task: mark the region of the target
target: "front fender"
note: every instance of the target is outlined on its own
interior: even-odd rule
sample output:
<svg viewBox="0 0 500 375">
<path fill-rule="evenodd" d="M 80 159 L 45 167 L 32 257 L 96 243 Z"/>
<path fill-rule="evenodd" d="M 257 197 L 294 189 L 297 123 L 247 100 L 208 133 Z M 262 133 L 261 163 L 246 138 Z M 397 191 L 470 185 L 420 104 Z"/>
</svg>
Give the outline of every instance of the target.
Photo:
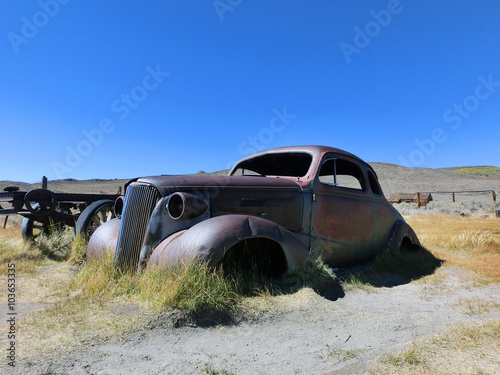
<svg viewBox="0 0 500 375">
<path fill-rule="evenodd" d="M 121 220 L 118 218 L 113 218 L 98 227 L 89 239 L 86 252 L 86 259 L 89 261 L 96 258 L 100 257 L 107 252 L 115 252 L 116 250 L 120 227 Z"/>
<path fill-rule="evenodd" d="M 225 215 L 209 219 L 195 225 L 189 229 L 178 232 L 162 241 L 154 250 L 149 260 L 148 266 L 165 268 L 182 262 L 199 261 L 206 262 L 213 267 L 218 264 L 227 250 L 239 242 L 251 238 L 265 238 L 273 240 L 280 244 L 287 262 L 287 269 L 292 270 L 302 263 L 309 255 L 309 249 L 296 237 L 289 231 L 274 222 L 259 217 L 244 215 Z"/>
</svg>

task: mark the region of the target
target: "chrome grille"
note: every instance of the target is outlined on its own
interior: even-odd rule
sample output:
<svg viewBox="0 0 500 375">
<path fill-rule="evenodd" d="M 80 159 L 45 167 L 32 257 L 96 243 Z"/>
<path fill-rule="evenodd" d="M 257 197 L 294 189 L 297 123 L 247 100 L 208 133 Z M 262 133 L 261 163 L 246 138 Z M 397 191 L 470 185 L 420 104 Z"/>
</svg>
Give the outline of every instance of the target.
<svg viewBox="0 0 500 375">
<path fill-rule="evenodd" d="M 156 204 L 160 197 L 159 193 L 155 187 L 148 185 L 132 184 L 127 189 L 124 208 L 122 213 L 120 231 L 118 239 L 114 263 L 115 267 L 136 267 L 138 264 L 141 247 L 150 218 Z"/>
</svg>

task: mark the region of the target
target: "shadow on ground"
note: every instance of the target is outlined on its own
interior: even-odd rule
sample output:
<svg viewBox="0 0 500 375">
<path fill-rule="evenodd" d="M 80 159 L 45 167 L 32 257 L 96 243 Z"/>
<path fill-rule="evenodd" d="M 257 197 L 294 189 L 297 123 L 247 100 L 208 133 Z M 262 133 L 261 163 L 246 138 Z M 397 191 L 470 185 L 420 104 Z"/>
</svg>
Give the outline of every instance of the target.
<svg viewBox="0 0 500 375">
<path fill-rule="evenodd" d="M 347 280 L 354 277 L 360 282 L 376 287 L 393 287 L 410 283 L 410 282 L 432 274 L 445 262 L 435 257 L 428 249 L 422 248 L 417 250 L 411 249 L 403 249 L 399 250 L 395 253 L 382 253 L 373 261 L 363 266 L 350 269 L 345 269 L 335 274 L 342 280 Z"/>
<path fill-rule="evenodd" d="M 342 283 L 349 282 L 349 279 L 355 278 L 357 283 L 365 284 L 374 287 L 396 287 L 432 274 L 445 262 L 437 258 L 429 251 L 425 249 L 416 250 L 404 249 L 394 253 L 381 254 L 373 261 L 364 265 L 345 269 L 334 269 L 333 273 L 314 264 L 305 273 L 289 275 L 282 280 L 269 280 L 264 285 L 269 296 L 292 295 L 305 287 L 309 287 L 322 297 L 330 301 L 335 301 L 346 296 Z M 187 313 L 179 310 L 160 313 L 153 318 L 148 324 L 149 328 L 158 328 L 194 326 L 207 328 L 220 325 L 227 326 L 237 325 L 243 322 L 255 319 L 236 307 L 234 309 L 204 310 L 194 313 Z M 248 293 L 249 297 L 256 294 Z"/>
</svg>

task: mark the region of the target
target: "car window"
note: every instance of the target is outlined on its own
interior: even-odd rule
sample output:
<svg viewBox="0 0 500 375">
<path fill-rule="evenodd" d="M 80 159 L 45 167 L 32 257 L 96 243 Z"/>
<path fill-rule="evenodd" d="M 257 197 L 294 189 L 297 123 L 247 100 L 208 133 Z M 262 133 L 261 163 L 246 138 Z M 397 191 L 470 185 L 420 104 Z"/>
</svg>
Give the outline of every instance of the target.
<svg viewBox="0 0 500 375">
<path fill-rule="evenodd" d="M 357 164 L 339 157 L 326 158 L 321 167 L 319 177 L 320 182 L 336 188 L 345 188 L 363 191 L 367 190 L 366 189 L 362 170 Z"/>
<path fill-rule="evenodd" d="M 378 182 L 377 178 L 372 171 L 368 170 L 368 176 L 370 187 L 372 191 L 374 194 L 379 195 L 383 192 L 382 191 Z"/>
</svg>

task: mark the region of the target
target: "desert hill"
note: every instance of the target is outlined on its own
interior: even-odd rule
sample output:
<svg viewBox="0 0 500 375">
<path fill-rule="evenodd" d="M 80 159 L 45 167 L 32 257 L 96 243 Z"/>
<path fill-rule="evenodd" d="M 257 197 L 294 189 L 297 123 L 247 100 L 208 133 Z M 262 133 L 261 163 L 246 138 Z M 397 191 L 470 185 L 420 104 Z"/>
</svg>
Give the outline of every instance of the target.
<svg viewBox="0 0 500 375">
<path fill-rule="evenodd" d="M 391 164 L 374 162 L 370 164 L 376 172 L 385 195 L 389 197 L 391 193 L 404 192 L 424 192 L 447 191 L 480 190 L 495 190 L 500 193 L 500 168 L 492 167 L 463 167 L 436 169 L 422 168 L 409 168 Z M 129 179 L 113 179 L 107 180 L 99 179 L 83 180 L 65 179 L 48 182 L 48 188 L 55 192 L 90 193 L 100 193 L 115 194 Z M 0 191 L 9 186 L 18 186 L 22 192 L 41 187 L 41 183 L 31 184 L 21 182 L 5 181 L 0 181 Z M 200 172 L 196 174 L 219 175 L 226 175 L 228 170 L 209 173 Z"/>
</svg>

